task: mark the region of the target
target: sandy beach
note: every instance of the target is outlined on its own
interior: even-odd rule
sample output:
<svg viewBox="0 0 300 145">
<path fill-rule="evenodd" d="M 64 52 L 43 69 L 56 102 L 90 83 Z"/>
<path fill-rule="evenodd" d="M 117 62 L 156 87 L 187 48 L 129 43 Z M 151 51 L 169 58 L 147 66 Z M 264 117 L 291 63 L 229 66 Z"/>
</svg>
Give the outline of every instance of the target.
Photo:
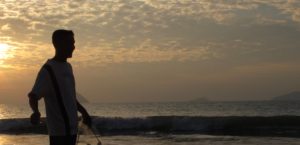
<svg viewBox="0 0 300 145">
<path fill-rule="evenodd" d="M 101 142 L 102 140 L 103 145 L 142 145 L 140 144 L 147 145 L 200 145 L 198 144 L 205 145 L 225 145 L 223 144 L 230 145 L 266 145 L 270 144 L 275 145 L 281 145 L 285 144 L 292 145 L 300 145 L 300 138 L 290 138 L 268 137 L 247 137 L 225 136 L 219 136 L 197 135 L 164 135 L 162 136 L 107 136 L 101 137 Z M 44 135 L 0 135 L 0 145 L 44 145 L 48 144 L 48 136 Z M 88 143 L 92 145 L 96 145 L 97 143 L 96 139 L 92 136 L 81 136 L 80 140 L 79 145 L 87 145 Z"/>
</svg>

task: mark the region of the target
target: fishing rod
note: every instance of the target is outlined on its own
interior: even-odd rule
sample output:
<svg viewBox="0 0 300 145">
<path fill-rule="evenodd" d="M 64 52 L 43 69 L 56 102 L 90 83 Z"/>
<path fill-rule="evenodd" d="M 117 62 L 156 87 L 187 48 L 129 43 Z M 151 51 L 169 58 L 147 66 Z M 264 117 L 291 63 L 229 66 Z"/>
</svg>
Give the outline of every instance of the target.
<svg viewBox="0 0 300 145">
<path fill-rule="evenodd" d="M 97 145 L 102 145 L 102 143 L 100 139 L 95 133 L 92 126 L 91 128 L 90 128 L 90 129 L 92 133 L 97 140 L 98 141 Z"/>
<path fill-rule="evenodd" d="M 102 143 L 100 139 L 96 134 L 92 126 L 91 127 L 87 126 L 86 126 L 93 135 L 97 140 L 98 141 L 97 145 L 102 145 Z M 79 129 L 78 130 L 76 144 L 77 145 L 79 144 L 79 140 L 80 136 Z M 80 126 L 83 124 L 80 120 Z M 87 143 L 87 145 L 92 145 L 88 143 Z"/>
<path fill-rule="evenodd" d="M 87 126 L 86 126 L 97 140 L 98 141 L 97 145 L 102 145 L 102 143 L 100 139 L 96 134 L 95 131 L 94 132 L 92 125 L 91 127 Z M 84 102 L 89 103 L 88 99 L 82 95 L 78 92 L 76 92 L 76 98 L 77 98 L 82 102 Z M 78 130 L 76 144 L 77 145 L 78 145 L 80 136 L 79 129 Z M 83 121 L 81 120 L 80 119 L 80 123 L 79 127 L 83 125 L 81 124 L 85 124 L 81 122 Z M 86 145 L 90 145 L 89 143 Z"/>
</svg>

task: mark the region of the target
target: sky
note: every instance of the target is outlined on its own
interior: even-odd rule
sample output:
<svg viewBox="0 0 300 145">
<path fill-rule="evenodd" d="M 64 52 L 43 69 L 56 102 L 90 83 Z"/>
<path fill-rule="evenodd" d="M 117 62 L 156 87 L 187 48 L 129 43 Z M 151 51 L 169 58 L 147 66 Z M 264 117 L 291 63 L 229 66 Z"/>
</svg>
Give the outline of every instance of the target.
<svg viewBox="0 0 300 145">
<path fill-rule="evenodd" d="M 205 98 L 216 101 L 251 100 L 267 100 L 279 95 L 300 90 L 300 1 L 296 0 L 76 0 L 72 1 L 54 0 L 0 0 L 0 103 L 27 103 L 27 94 L 31 89 L 40 68 L 46 60 L 53 57 L 54 51 L 51 41 L 52 32 L 57 29 L 70 29 L 75 33 L 76 47 L 73 56 L 69 61 L 73 66 L 74 74 L 76 78 L 76 89 L 91 102 L 142 102 L 175 101 L 188 101 L 197 98 Z"/>
</svg>

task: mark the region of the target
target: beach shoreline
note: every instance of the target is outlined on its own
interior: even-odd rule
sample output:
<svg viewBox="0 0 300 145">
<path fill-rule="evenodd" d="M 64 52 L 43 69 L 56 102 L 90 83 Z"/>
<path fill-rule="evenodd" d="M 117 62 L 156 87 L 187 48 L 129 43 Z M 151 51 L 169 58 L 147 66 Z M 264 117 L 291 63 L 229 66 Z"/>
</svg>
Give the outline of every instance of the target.
<svg viewBox="0 0 300 145">
<path fill-rule="evenodd" d="M 131 135 L 121 136 L 104 136 L 100 138 L 103 144 L 108 145 L 140 145 L 141 143 L 149 145 L 187 145 L 185 144 L 194 145 L 199 145 L 200 142 L 203 145 L 212 145 L 210 144 L 219 145 L 229 144 L 232 145 L 250 145 L 265 144 L 280 145 L 284 144 L 295 145 L 299 145 L 300 140 L 299 138 L 277 137 L 249 137 L 227 136 L 222 136 L 200 135 L 195 134 L 193 135 L 172 135 L 150 136 L 135 136 Z M 47 135 L 6 135 L 0 134 L 0 145 L 43 145 L 48 144 L 49 139 Z M 80 135 L 79 145 L 96 144 L 97 140 L 91 135 Z"/>
</svg>

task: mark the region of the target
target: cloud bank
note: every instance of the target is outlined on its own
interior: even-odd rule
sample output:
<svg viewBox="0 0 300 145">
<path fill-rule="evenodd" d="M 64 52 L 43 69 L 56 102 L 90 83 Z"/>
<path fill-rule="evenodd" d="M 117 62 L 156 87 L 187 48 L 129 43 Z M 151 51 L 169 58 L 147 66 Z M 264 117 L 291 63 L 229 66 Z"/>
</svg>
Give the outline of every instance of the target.
<svg viewBox="0 0 300 145">
<path fill-rule="evenodd" d="M 226 56 L 230 57 L 238 55 L 264 53 L 281 49 L 291 49 L 300 44 L 297 43 L 289 48 L 277 48 L 273 41 L 278 39 L 273 30 L 284 31 L 292 31 L 286 33 L 284 37 L 290 37 L 299 36 L 299 10 L 299 2 L 295 0 L 285 1 L 263 1 L 259 0 L 247 1 L 239 0 L 235 1 L 187 0 L 172 0 L 168 1 L 156 0 L 147 0 L 131 1 L 127 0 L 111 1 L 107 0 L 85 1 L 43 1 L 39 0 L 33 1 L 12 1 L 2 0 L 0 18 L 0 43 L 6 43 L 12 46 L 10 52 L 6 52 L 13 57 L 3 60 L 8 65 L 13 65 L 17 67 L 25 67 L 32 66 L 33 62 L 38 62 L 46 57 L 50 57 L 53 52 L 50 39 L 52 31 L 60 27 L 75 30 L 77 51 L 75 62 L 79 64 L 101 66 L 111 63 L 130 63 L 172 61 L 198 61 L 216 59 Z M 289 44 L 293 44 L 295 39 L 287 40 Z M 265 28 L 264 32 L 258 31 Z"/>
</svg>

